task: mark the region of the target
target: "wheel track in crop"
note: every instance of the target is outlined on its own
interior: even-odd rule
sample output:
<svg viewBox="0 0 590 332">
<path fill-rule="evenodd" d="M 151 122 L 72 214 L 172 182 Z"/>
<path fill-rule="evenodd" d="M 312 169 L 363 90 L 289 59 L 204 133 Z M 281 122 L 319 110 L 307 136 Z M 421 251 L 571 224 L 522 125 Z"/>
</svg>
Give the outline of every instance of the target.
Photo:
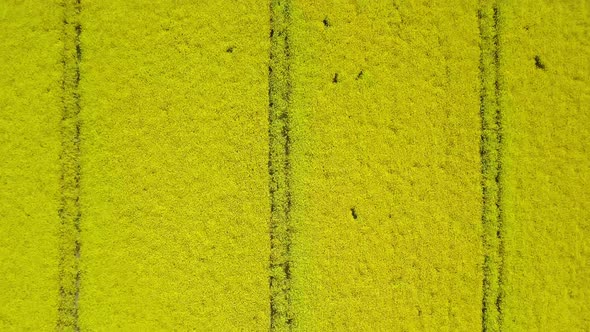
<svg viewBox="0 0 590 332">
<path fill-rule="evenodd" d="M 500 60 L 500 11 L 496 1 L 481 1 L 479 13 L 481 53 L 480 64 L 481 91 L 480 100 L 480 111 L 482 122 L 481 148 L 482 170 L 483 208 L 482 214 L 484 259 L 483 268 L 482 331 L 500 331 L 502 326 L 502 316 L 503 240 L 502 187 L 501 183 L 502 177 L 502 112 L 500 103 L 501 95 Z"/>
<path fill-rule="evenodd" d="M 81 50 L 80 41 L 81 28 L 80 19 L 81 5 L 80 0 L 67 0 L 62 3 L 64 13 L 63 24 L 63 77 L 62 84 L 63 94 L 62 99 L 63 107 L 61 125 L 62 150 L 61 155 L 61 205 L 59 213 L 61 222 L 61 239 L 59 273 L 59 296 L 57 330 L 78 330 L 78 302 L 80 286 L 80 273 L 79 269 L 80 251 L 80 164 L 79 160 L 80 150 L 80 98 L 79 91 Z"/>
</svg>

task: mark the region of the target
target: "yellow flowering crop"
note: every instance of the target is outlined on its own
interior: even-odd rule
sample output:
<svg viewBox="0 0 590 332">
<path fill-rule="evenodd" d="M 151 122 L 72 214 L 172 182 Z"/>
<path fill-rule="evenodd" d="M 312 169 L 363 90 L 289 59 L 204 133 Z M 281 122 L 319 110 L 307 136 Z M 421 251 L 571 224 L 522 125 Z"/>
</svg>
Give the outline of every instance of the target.
<svg viewBox="0 0 590 332">
<path fill-rule="evenodd" d="M 23 331 L 586 331 L 590 329 L 590 24 L 590 1 L 534 1 L 268 0 L 156 0 L 0 0 L 0 331 Z"/>
</svg>

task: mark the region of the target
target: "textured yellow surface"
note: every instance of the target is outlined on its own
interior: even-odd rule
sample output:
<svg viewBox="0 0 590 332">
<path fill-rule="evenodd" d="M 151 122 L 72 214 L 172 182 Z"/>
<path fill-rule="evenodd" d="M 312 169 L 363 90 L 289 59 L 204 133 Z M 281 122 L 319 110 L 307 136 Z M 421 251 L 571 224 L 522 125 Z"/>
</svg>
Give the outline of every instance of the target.
<svg viewBox="0 0 590 332">
<path fill-rule="evenodd" d="M 296 0 L 238 1 L 0 0 L 0 331 L 157 331 L 161 330 L 250 331 L 590 331 L 590 289 L 590 1 L 479 0 L 475 1 Z"/>
<path fill-rule="evenodd" d="M 302 331 L 359 330 L 434 330 L 442 326 L 452 330 L 478 330 L 481 325 L 481 225 L 479 81 L 479 36 L 476 4 L 454 1 L 436 2 L 430 6 L 405 3 L 393 5 L 388 1 L 355 4 L 347 1 L 311 5 L 305 1 L 292 1 L 292 122 L 293 208 L 292 281 L 294 327 Z M 445 19 L 454 14 L 455 20 Z"/>
<path fill-rule="evenodd" d="M 269 192 L 271 200 L 270 221 L 270 241 L 271 251 L 269 271 L 270 301 L 271 314 L 270 319 L 270 329 L 279 331 L 288 330 L 292 324 L 293 316 L 291 301 L 291 234 L 293 230 L 291 223 L 291 209 L 292 205 L 291 184 L 292 171 L 291 162 L 291 121 L 289 112 L 290 108 L 292 87 L 290 67 L 291 61 L 290 35 L 289 31 L 291 23 L 290 8 L 289 1 L 272 0 L 270 4 L 270 38 L 271 42 L 269 56 L 269 159 L 268 163 L 270 180 L 269 185 Z"/>
<path fill-rule="evenodd" d="M 210 1 L 196 4 L 159 2 L 146 6 L 143 1 L 88 1 L 83 2 L 82 21 L 81 104 L 81 251 L 80 328 L 107 330 L 149 330 L 198 328 L 202 330 L 267 330 L 269 313 L 268 262 L 269 252 L 268 213 L 269 209 L 268 182 L 268 6 L 261 2 Z"/>
<path fill-rule="evenodd" d="M 54 330 L 58 313 L 59 286 L 60 208 L 60 152 L 61 148 L 60 123 L 62 116 L 62 92 L 61 83 L 63 70 L 62 59 L 62 8 L 55 2 L 33 1 L 25 4 L 14 1 L 0 1 L 0 330 Z"/>
<path fill-rule="evenodd" d="M 482 168 L 482 216 L 483 270 L 482 331 L 498 331 L 500 327 L 501 313 L 500 311 L 503 255 L 502 228 L 503 213 L 502 208 L 502 188 L 501 184 L 502 170 L 502 165 L 501 161 L 503 149 L 502 142 L 502 121 L 504 113 L 500 106 L 500 96 L 501 92 L 500 79 L 501 74 L 500 59 L 500 12 L 495 1 L 482 0 L 478 11 L 480 35 L 480 87 L 481 145 L 480 149 Z"/>
<path fill-rule="evenodd" d="M 80 41 L 81 27 L 80 18 L 81 4 L 76 0 L 62 1 L 63 15 L 63 58 L 62 101 L 63 108 L 61 126 L 62 150 L 60 155 L 62 170 L 61 179 L 62 191 L 60 214 L 61 223 L 60 268 L 60 294 L 58 324 L 58 329 L 65 330 L 78 330 L 78 322 L 79 296 L 81 273 L 80 268 L 80 249 L 81 245 L 80 232 L 81 215 L 80 204 L 80 95 L 79 91 L 81 52 Z"/>
<path fill-rule="evenodd" d="M 590 3 L 586 1 L 501 1 L 500 6 L 500 27 L 501 109 L 505 111 L 503 117 L 504 149 L 502 186 L 504 214 L 503 233 L 505 237 L 502 308 L 502 326 L 505 331 L 586 331 L 590 328 L 590 157 Z"/>
</svg>

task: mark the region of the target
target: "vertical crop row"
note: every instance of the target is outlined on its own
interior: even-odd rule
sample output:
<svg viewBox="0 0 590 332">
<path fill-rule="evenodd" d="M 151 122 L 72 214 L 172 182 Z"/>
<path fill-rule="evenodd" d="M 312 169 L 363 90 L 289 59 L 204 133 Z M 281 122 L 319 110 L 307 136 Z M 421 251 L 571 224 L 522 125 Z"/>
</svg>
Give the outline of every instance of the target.
<svg viewBox="0 0 590 332">
<path fill-rule="evenodd" d="M 483 212 L 482 216 L 483 230 L 484 264 L 483 294 L 482 307 L 482 331 L 497 331 L 501 329 L 501 309 L 502 249 L 502 222 L 501 199 L 501 148 L 502 144 L 501 127 L 500 91 L 499 76 L 499 10 L 494 1 L 487 1 L 483 0 L 479 12 L 481 45 L 480 71 L 481 77 L 481 110 L 482 127 L 481 146 L 483 201 Z"/>
<path fill-rule="evenodd" d="M 289 109 L 291 89 L 289 62 L 289 2 L 284 0 L 272 0 L 270 6 L 271 23 L 270 40 L 269 87 L 269 163 L 271 210 L 270 230 L 271 248 L 270 267 L 271 329 L 277 331 L 290 330 L 292 318 L 289 293 L 290 289 L 290 217 L 291 197 L 289 180 L 290 176 L 290 155 Z"/>
<path fill-rule="evenodd" d="M 63 95 L 63 109 L 61 125 L 62 150 L 61 157 L 62 174 L 61 179 L 61 204 L 60 211 L 61 229 L 60 264 L 59 268 L 60 290 L 58 325 L 58 330 L 78 330 L 77 318 L 78 314 L 78 298 L 80 277 L 79 268 L 80 242 L 79 238 L 80 228 L 80 206 L 79 202 L 80 182 L 80 166 L 79 162 L 80 146 L 80 124 L 79 117 L 80 107 L 78 86 L 80 78 L 79 65 L 81 57 L 80 39 L 81 27 L 79 18 L 81 7 L 79 0 L 64 0 L 63 5 L 64 12 L 63 55 L 63 79 L 62 83 Z"/>
</svg>

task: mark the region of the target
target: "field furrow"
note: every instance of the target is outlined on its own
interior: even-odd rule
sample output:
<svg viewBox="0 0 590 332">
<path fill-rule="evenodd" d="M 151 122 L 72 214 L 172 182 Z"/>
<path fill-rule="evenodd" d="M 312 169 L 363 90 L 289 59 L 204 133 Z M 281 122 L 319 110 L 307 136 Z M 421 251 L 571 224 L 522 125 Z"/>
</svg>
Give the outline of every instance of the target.
<svg viewBox="0 0 590 332">
<path fill-rule="evenodd" d="M 271 254 L 270 259 L 270 288 L 271 330 L 276 331 L 290 330 L 292 326 L 291 279 L 291 208 L 292 204 L 291 189 L 291 140 L 290 117 L 291 91 L 292 85 L 290 67 L 291 63 L 290 54 L 290 29 L 291 25 L 290 14 L 290 0 L 272 0 L 270 6 L 270 37 L 269 72 L 269 188 L 271 200 L 270 233 Z"/>
<path fill-rule="evenodd" d="M 501 90 L 500 83 L 500 45 L 499 41 L 500 27 L 500 11 L 495 1 L 480 1 L 479 17 L 480 23 L 480 75 L 481 83 L 480 110 L 482 123 L 481 146 L 483 209 L 482 213 L 484 258 L 483 273 L 482 331 L 501 331 L 501 304 L 503 260 L 503 232 L 502 189 L 501 185 L 502 175 L 502 110 L 499 103 Z"/>
</svg>

